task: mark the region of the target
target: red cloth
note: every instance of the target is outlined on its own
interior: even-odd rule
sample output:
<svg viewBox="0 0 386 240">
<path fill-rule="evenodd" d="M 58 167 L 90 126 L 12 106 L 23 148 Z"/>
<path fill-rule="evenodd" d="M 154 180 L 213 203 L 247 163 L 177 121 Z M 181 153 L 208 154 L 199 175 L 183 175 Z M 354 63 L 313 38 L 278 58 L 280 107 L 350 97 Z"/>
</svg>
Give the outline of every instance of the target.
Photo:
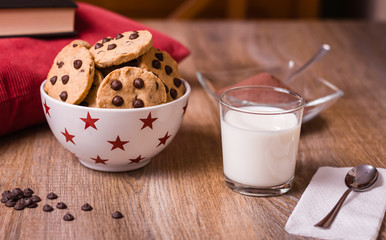
<svg viewBox="0 0 386 240">
<path fill-rule="evenodd" d="M 76 36 L 67 38 L 53 38 L 49 39 L 24 37 L 20 38 L 6 38 L 0 39 L 0 47 L 1 51 L 0 58 L 0 135 L 11 132 L 45 121 L 45 119 L 40 101 L 40 96 L 39 87 L 46 77 L 55 57 L 62 48 L 75 39 L 81 39 L 93 44 L 104 37 L 110 36 L 114 37 L 118 33 L 133 30 L 141 30 L 148 29 L 153 35 L 153 45 L 157 48 L 169 52 L 176 61 L 180 61 L 189 54 L 189 50 L 179 42 L 151 28 L 115 13 L 84 3 L 77 3 L 78 7 L 76 11 L 75 24 L 75 28 L 78 33 Z"/>
</svg>

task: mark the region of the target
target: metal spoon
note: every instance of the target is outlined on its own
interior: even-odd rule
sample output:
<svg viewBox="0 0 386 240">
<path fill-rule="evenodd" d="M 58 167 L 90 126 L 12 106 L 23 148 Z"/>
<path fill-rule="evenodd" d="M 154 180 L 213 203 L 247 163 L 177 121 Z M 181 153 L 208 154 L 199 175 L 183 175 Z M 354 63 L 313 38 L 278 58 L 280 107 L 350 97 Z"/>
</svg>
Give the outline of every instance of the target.
<svg viewBox="0 0 386 240">
<path fill-rule="evenodd" d="M 325 229 L 330 227 L 335 218 L 343 204 L 343 203 L 349 194 L 352 190 L 357 191 L 363 191 L 367 190 L 374 185 L 378 178 L 379 173 L 376 168 L 371 165 L 361 164 L 351 169 L 347 174 L 345 178 L 345 183 L 348 188 L 333 208 L 321 221 L 313 226 L 324 228 Z"/>
<path fill-rule="evenodd" d="M 291 74 L 285 79 L 285 83 L 287 83 L 288 84 L 290 82 L 298 75 L 302 72 L 313 63 L 320 59 L 326 54 L 330 51 L 331 47 L 327 44 L 323 44 L 320 48 L 318 52 L 311 58 L 301 67 Z M 293 67 L 294 63 L 292 60 L 289 63 L 289 68 Z"/>
</svg>

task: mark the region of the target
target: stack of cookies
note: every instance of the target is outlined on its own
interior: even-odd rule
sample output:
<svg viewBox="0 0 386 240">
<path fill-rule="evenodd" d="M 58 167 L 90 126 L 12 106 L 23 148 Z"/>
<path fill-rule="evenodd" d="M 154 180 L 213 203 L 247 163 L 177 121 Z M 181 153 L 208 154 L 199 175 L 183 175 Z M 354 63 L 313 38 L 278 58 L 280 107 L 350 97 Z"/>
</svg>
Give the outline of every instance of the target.
<svg viewBox="0 0 386 240">
<path fill-rule="evenodd" d="M 158 50 L 152 46 L 153 41 L 151 33 L 145 30 L 131 31 L 118 34 L 115 38 L 111 37 L 106 37 L 96 43 L 92 46 L 87 42 L 80 40 L 75 40 L 61 50 L 56 57 L 47 77 L 47 81 L 44 87 L 45 92 L 50 96 L 63 102 L 85 106 L 104 108 L 139 108 L 157 105 L 172 101 L 182 96 L 185 92 L 185 87 L 181 79 L 176 61 L 166 52 Z"/>
</svg>

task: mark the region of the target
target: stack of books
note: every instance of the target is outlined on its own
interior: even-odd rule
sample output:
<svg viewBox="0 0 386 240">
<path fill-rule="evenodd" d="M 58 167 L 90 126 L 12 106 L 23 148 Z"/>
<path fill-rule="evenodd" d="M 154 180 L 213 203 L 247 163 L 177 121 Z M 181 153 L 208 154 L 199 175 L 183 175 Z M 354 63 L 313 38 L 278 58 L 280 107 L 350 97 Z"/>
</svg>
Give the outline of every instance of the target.
<svg viewBox="0 0 386 240">
<path fill-rule="evenodd" d="M 75 10 L 77 6 L 75 2 L 71 0 L 6 0 L 8 1 L 0 0 L 0 37 L 31 36 L 56 36 L 73 35 L 76 33 L 74 28 L 75 20 Z"/>
</svg>

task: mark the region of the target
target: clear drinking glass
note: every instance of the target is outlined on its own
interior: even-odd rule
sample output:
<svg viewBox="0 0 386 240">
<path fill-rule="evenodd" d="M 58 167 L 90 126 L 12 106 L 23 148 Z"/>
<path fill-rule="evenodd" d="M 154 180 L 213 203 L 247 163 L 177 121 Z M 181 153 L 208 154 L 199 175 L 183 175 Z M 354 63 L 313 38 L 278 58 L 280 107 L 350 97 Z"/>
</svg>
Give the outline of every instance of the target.
<svg viewBox="0 0 386 240">
<path fill-rule="evenodd" d="M 283 194 L 291 189 L 295 173 L 296 160 L 298 148 L 304 103 L 304 99 L 297 93 L 281 88 L 265 86 L 243 86 L 229 89 L 220 94 L 220 113 L 224 172 L 226 185 L 234 191 L 242 194 L 254 196 L 270 196 Z"/>
</svg>

